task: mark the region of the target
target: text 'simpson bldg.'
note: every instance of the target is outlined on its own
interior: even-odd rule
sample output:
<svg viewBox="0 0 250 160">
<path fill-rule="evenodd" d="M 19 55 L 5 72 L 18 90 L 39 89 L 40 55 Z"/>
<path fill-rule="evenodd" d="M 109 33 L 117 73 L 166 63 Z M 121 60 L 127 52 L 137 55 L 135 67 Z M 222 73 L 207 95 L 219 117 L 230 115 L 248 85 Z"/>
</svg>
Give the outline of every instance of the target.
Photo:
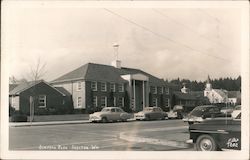
<svg viewBox="0 0 250 160">
<path fill-rule="evenodd" d="M 116 106 L 121 107 L 128 111 L 131 110 L 135 111 L 139 111 L 148 106 L 156 106 L 160 107 L 165 110 L 169 109 L 171 102 L 171 94 L 170 90 L 166 84 L 163 79 L 160 79 L 143 71 L 138 69 L 128 68 L 121 67 L 121 61 L 117 60 L 113 61 L 111 66 L 107 65 L 88 63 L 58 78 L 51 82 L 53 86 L 65 88 L 72 96 L 73 101 L 74 109 L 83 109 L 87 111 L 91 111 L 102 108 L 108 106 Z"/>
</svg>

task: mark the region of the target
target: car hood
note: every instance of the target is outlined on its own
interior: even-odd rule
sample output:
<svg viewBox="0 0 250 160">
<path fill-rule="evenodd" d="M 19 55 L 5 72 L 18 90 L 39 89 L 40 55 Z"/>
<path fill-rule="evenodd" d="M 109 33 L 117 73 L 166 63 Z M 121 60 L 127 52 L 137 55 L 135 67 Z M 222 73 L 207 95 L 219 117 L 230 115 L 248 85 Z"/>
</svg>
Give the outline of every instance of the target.
<svg viewBox="0 0 250 160">
<path fill-rule="evenodd" d="M 104 113 L 106 112 L 96 112 L 90 115 L 91 116 L 99 116 L 103 114 Z"/>
<path fill-rule="evenodd" d="M 149 111 L 141 111 L 136 114 L 143 114 L 152 113 Z"/>
</svg>

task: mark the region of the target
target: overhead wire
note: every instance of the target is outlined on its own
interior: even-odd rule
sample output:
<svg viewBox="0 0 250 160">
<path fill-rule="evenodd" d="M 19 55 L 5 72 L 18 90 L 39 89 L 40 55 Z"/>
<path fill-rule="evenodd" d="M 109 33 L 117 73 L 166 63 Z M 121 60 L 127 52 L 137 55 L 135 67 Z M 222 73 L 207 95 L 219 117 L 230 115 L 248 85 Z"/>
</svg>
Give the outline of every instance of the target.
<svg viewBox="0 0 250 160">
<path fill-rule="evenodd" d="M 130 19 L 119 14 L 106 8 L 103 8 L 103 9 L 112 14 L 132 24 L 144 30 L 153 34 L 154 34 L 154 35 L 171 42 L 175 44 L 180 45 L 190 50 L 195 51 L 195 53 L 202 54 L 200 55 L 204 55 L 220 60 L 225 61 L 229 61 L 231 60 L 227 59 L 217 56 L 206 53 L 204 53 L 204 52 L 193 48 L 185 44 L 178 42 L 177 41 L 170 38 L 164 35 L 158 33 L 146 27 L 131 20 Z"/>
</svg>

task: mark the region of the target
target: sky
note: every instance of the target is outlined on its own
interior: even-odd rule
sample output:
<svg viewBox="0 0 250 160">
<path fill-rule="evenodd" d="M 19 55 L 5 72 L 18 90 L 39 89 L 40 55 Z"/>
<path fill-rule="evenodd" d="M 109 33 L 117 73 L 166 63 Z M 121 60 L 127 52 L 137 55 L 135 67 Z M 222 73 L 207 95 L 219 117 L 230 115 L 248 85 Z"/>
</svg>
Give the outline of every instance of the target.
<svg viewBox="0 0 250 160">
<path fill-rule="evenodd" d="M 8 56 L 9 72 L 10 76 L 14 76 L 18 79 L 25 78 L 30 74 L 30 68 L 35 66 L 39 57 L 42 63 L 46 64 L 46 73 L 43 77 L 44 80 L 50 81 L 89 62 L 110 65 L 115 58 L 113 43 L 119 44 L 118 53 L 118 57 L 122 62 L 123 67 L 137 68 L 161 78 L 172 80 L 178 77 L 193 80 L 204 81 L 209 74 L 211 78 L 229 77 L 236 78 L 241 74 L 241 13 L 239 8 L 224 8 L 220 7 L 214 8 L 177 8 L 166 6 L 165 8 L 161 7 L 147 8 L 115 8 L 111 7 L 101 8 L 81 7 L 72 5 L 69 7 L 52 7 L 49 5 L 40 4 L 19 7 L 19 6 L 6 3 L 3 7 L 3 42 L 4 51 Z"/>
</svg>

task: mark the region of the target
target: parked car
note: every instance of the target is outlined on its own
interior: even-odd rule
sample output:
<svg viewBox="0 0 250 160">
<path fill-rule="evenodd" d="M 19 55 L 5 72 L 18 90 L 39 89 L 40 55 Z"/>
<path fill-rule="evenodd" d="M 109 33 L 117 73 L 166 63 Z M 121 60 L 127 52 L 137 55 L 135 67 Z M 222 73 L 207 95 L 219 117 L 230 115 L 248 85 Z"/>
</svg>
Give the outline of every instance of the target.
<svg viewBox="0 0 250 160">
<path fill-rule="evenodd" d="M 212 105 L 204 105 L 202 106 L 198 106 L 196 107 L 185 117 L 183 119 L 184 122 L 188 122 L 189 124 L 193 124 L 195 122 L 202 122 L 204 119 L 209 118 L 222 117 L 231 116 L 229 115 L 225 115 L 225 114 L 220 112 L 220 107 Z"/>
<path fill-rule="evenodd" d="M 164 112 L 161 108 L 157 107 L 145 107 L 143 110 L 143 111 L 136 113 L 134 116 L 136 120 L 154 120 L 161 119 L 163 120 L 167 118 L 167 116 L 166 112 Z"/>
<path fill-rule="evenodd" d="M 235 107 L 230 106 L 226 106 L 221 108 L 221 112 L 225 114 L 231 114 L 233 112 L 234 108 Z"/>
<path fill-rule="evenodd" d="M 128 113 L 122 110 L 121 108 L 117 107 L 107 107 L 103 108 L 100 112 L 96 112 L 92 114 L 89 115 L 89 120 L 92 122 L 103 122 L 103 123 L 107 122 L 116 121 L 126 121 L 132 117 L 131 114 Z"/>
<path fill-rule="evenodd" d="M 231 114 L 231 115 L 234 119 L 241 111 L 241 105 L 237 105 L 234 109 L 232 113 Z"/>
<path fill-rule="evenodd" d="M 185 142 L 189 143 L 193 143 L 195 144 L 194 146 L 196 150 L 201 151 L 213 151 L 226 149 L 239 150 L 241 149 L 241 113 L 240 113 L 235 117 L 237 118 L 229 117 L 210 119 L 206 120 L 201 123 L 196 123 L 189 126 L 189 129 L 190 139 Z"/>
<path fill-rule="evenodd" d="M 175 111 L 171 110 L 168 112 L 166 112 L 169 119 L 177 119 L 178 115 L 179 114 Z"/>
</svg>

